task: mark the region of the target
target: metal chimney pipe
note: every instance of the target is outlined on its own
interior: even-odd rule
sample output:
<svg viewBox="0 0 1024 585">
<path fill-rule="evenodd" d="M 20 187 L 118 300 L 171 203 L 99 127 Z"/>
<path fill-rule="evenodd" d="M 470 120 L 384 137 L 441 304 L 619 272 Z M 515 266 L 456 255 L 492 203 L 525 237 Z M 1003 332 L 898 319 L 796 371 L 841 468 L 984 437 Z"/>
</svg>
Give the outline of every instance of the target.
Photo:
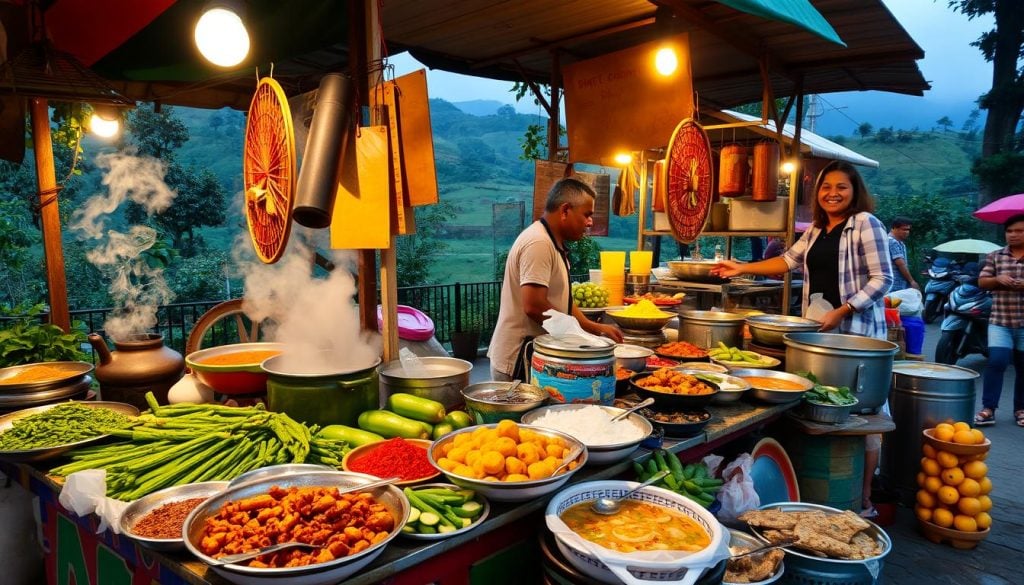
<svg viewBox="0 0 1024 585">
<path fill-rule="evenodd" d="M 352 80 L 347 76 L 331 72 L 322 78 L 319 88 L 298 178 L 293 216 L 294 221 L 308 228 L 325 228 L 331 224 L 334 202 L 341 171 L 341 164 L 351 128 L 352 101 L 354 96 Z"/>
</svg>

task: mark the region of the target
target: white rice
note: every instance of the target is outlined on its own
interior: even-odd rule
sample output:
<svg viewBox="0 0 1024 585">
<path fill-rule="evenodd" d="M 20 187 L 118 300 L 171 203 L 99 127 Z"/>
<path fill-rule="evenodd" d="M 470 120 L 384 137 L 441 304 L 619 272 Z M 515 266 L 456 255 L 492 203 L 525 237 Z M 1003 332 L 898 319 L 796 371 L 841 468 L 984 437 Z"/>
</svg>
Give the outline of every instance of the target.
<svg viewBox="0 0 1024 585">
<path fill-rule="evenodd" d="M 535 425 L 560 431 L 572 436 L 589 446 L 611 445 L 638 441 L 643 438 L 643 431 L 627 419 L 612 422 L 611 419 L 614 415 L 598 406 L 589 405 L 578 409 L 550 411 L 531 422 Z"/>
</svg>

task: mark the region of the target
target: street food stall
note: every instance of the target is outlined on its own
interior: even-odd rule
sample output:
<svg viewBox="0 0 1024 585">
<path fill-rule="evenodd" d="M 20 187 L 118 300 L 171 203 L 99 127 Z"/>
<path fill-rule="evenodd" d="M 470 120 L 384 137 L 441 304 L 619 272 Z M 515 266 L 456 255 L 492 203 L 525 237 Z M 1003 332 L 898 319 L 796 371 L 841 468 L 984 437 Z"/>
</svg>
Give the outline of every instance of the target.
<svg viewBox="0 0 1024 585">
<path fill-rule="evenodd" d="M 44 214 L 53 321 L 66 326 L 66 305 L 51 161 L 47 169 L 47 100 L 99 100 L 110 106 L 141 100 L 193 106 L 249 108 L 245 170 L 246 213 L 253 245 L 263 263 L 279 261 L 294 220 L 314 230 L 346 223 L 334 245 L 360 251 L 356 341 L 375 326 L 378 276 L 383 309 L 383 348 L 368 356 L 352 342 L 347 362 L 294 365 L 287 349 L 245 343 L 193 352 L 183 358 L 196 378 L 223 396 L 266 393 L 268 406 L 162 405 L 149 393 L 139 407 L 72 402 L 86 410 L 66 413 L 53 404 L 11 413 L 0 421 L 0 470 L 37 496 L 49 583 L 201 583 L 250 582 L 354 583 L 485 582 L 496 573 L 516 575 L 516 556 L 484 555 L 544 536 L 579 581 L 637 578 L 626 564 L 686 582 L 720 582 L 730 554 L 728 532 L 712 513 L 725 480 L 706 456 L 734 445 L 800 404 L 798 398 L 816 387 L 806 377 L 769 369 L 781 364 L 725 343 L 681 338 L 633 372 L 601 371 L 619 391 L 608 397 L 549 407 L 543 422 L 508 408 L 557 401 L 569 376 L 552 375 L 550 385 L 491 388 L 487 399 L 457 388 L 466 403 L 442 404 L 451 388 L 413 385 L 385 396 L 380 390 L 383 369 L 394 365 L 397 353 L 394 237 L 414 231 L 413 206 L 437 202 L 424 75 L 385 78 L 385 50 L 407 50 L 430 67 L 526 82 L 551 117 L 550 134 L 556 137 L 564 95 L 570 135 L 567 162 L 601 162 L 616 141 L 632 152 L 666 144 L 680 126 L 699 139 L 694 114 L 785 94 L 798 106 L 804 93 L 871 88 L 919 95 L 927 86 L 914 63 L 921 52 L 880 2 L 847 1 L 790 13 L 769 12 L 757 2 L 582 2 L 459 3 L 444 1 L 333 4 L 290 2 L 289 14 L 301 15 L 302 26 L 278 13 L 278 2 L 250 2 L 263 48 L 236 70 L 199 66 L 177 36 L 190 27 L 199 3 L 185 0 L 135 4 L 58 0 L 44 7 L 29 1 L 22 17 L 32 24 L 12 56 L 49 46 L 87 82 L 81 97 L 57 91 L 68 79 L 7 82 L 17 106 L 31 105 Z M 699 537 L 690 558 L 635 557 L 638 539 L 592 545 L 568 523 L 572 507 L 604 495 L 623 497 L 635 485 L 615 478 L 660 482 L 629 497 L 626 504 L 673 517 Z M 664 38 L 685 44 L 682 84 L 633 93 L 644 70 L 619 66 L 611 77 L 591 60 L 625 51 L 637 63 Z M 764 503 L 800 503 L 796 477 L 786 456 L 768 442 L 753 450 L 754 486 L 773 491 Z M 134 531 L 160 508 L 144 508 L 147 496 L 222 481 L 209 492 L 155 500 L 178 517 L 177 536 L 152 537 Z M 852 531 L 871 547 L 832 556 L 880 565 L 892 542 L 876 525 L 859 521 Z M 301 169 L 296 163 L 291 98 L 318 89 Z M 621 414 L 629 435 L 618 441 L 579 438 L 613 414 Z M 103 13 L 128 17 L 102 34 L 80 24 Z M 641 331 L 665 320 L 642 312 L 624 314 Z M 650 410 L 629 414 L 609 403 L 616 393 L 625 407 L 650 397 Z M 37 384 L 4 371 L 0 380 L 16 391 Z M 101 492 L 76 478 L 105 468 Z M 712 201 L 701 194 L 705 217 L 682 226 L 699 236 Z M 50 443 L 24 429 L 55 422 Z M 432 380 L 431 364 L 413 363 L 401 369 Z M 99 411 L 119 415 L 93 426 L 67 422 L 91 420 Z M 261 549 L 288 539 L 301 540 L 286 552 Z M 121 515 L 110 514 L 110 499 L 131 502 Z M 564 149 L 551 140 L 549 162 L 559 162 Z M 367 108 L 369 124 L 350 114 L 355 106 Z M 260 549 L 256 560 L 226 557 Z M 119 534 L 98 523 L 117 518 Z M 891 41 L 883 48 L 872 43 L 880 33 Z M 674 370 L 681 358 L 702 363 Z M 266 76 L 253 84 L 254 65 Z M 86 433 L 68 437 L 69 425 Z M 372 483 L 394 473 L 388 485 Z M 148 381 L 136 375 L 136 391 Z"/>
</svg>

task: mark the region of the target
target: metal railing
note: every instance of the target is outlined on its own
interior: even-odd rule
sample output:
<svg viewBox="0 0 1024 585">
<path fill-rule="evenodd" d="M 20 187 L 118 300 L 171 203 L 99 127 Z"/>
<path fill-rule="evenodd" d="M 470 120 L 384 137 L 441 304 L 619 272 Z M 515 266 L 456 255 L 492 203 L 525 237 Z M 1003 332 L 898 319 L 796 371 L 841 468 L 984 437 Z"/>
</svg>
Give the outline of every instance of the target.
<svg viewBox="0 0 1024 585">
<path fill-rule="evenodd" d="M 479 331 L 482 346 L 488 345 L 496 324 L 500 302 L 502 282 L 498 281 L 405 287 L 398 288 L 398 303 L 416 308 L 430 317 L 435 324 L 435 338 L 442 344 L 450 343 L 452 333 L 459 331 Z M 163 305 L 158 307 L 156 324 L 152 331 L 163 336 L 165 344 L 183 354 L 190 331 L 202 314 L 223 301 L 216 300 Z M 81 321 L 88 332 L 96 332 L 105 338 L 104 323 L 113 311 L 111 308 L 70 310 L 71 321 Z M 223 321 L 210 329 L 207 345 L 215 345 L 238 342 L 233 322 Z M 586 275 L 573 275 L 573 280 L 586 280 Z M 0 328 L 13 318 L 0 318 Z M 39 318 L 46 321 L 48 314 L 41 314 Z"/>
</svg>

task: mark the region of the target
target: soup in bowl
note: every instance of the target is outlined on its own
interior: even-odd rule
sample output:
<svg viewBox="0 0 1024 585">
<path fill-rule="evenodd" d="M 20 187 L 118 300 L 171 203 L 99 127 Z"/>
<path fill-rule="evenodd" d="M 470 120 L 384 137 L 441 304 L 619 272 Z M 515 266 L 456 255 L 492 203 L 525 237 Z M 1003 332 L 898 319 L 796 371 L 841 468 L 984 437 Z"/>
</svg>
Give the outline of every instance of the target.
<svg viewBox="0 0 1024 585">
<path fill-rule="evenodd" d="M 269 342 L 251 342 L 217 346 L 196 351 L 186 355 L 186 364 L 201 382 L 224 394 L 253 394 L 266 392 L 268 374 L 259 367 L 262 362 L 283 353 L 285 349 L 284 344 Z"/>
</svg>

